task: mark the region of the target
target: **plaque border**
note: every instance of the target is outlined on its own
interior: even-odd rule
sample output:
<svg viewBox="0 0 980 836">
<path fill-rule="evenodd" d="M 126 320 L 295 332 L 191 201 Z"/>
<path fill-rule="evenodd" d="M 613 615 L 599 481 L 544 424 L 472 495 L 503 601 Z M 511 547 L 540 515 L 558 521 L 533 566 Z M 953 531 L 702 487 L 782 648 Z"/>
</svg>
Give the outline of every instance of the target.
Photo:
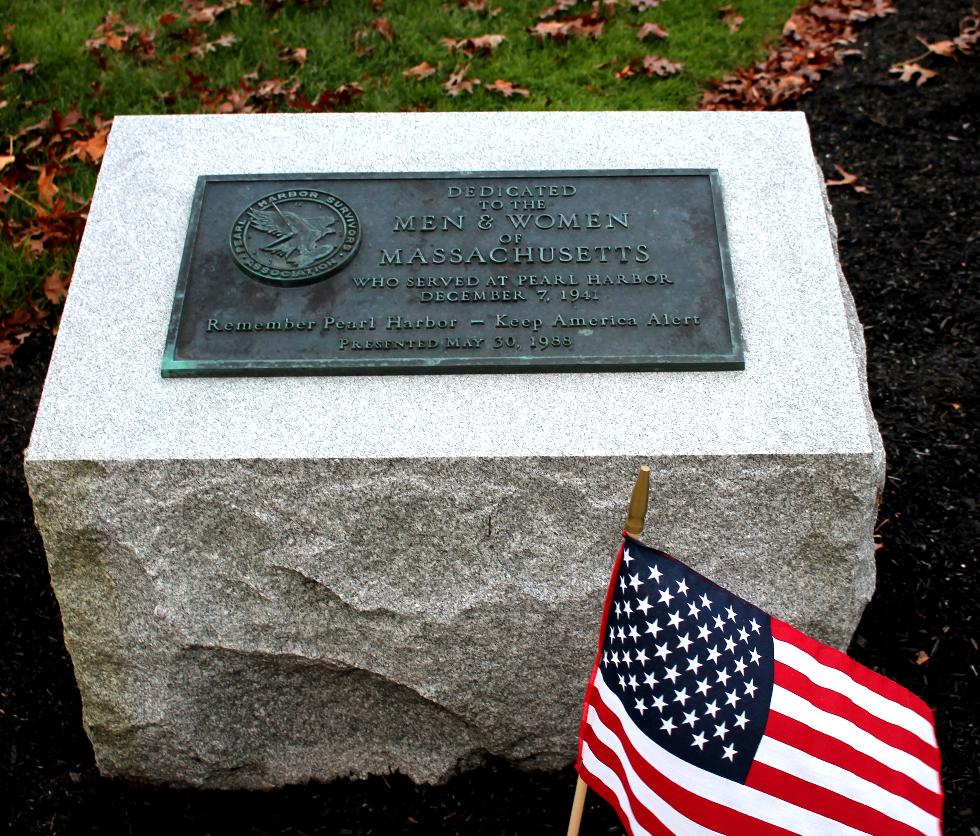
<svg viewBox="0 0 980 836">
<path fill-rule="evenodd" d="M 741 371 L 746 367 L 730 257 L 730 248 L 724 212 L 720 172 L 715 168 L 659 169 L 534 170 L 405 172 L 268 173 L 262 174 L 210 174 L 197 176 L 161 367 L 161 377 L 332 376 L 412 374 L 564 373 L 643 371 Z M 535 362 L 529 364 L 527 356 L 494 357 L 492 364 L 483 358 L 454 356 L 389 358 L 381 365 L 370 357 L 345 359 L 209 360 L 180 360 L 175 357 L 177 335 L 182 317 L 206 186 L 209 182 L 240 181 L 329 180 L 464 179 L 530 177 L 675 176 L 707 176 L 709 180 L 729 327 L 730 352 L 717 354 L 653 355 L 640 359 L 634 355 L 604 355 L 593 358 L 577 356 L 564 360 L 554 355 L 534 355 Z"/>
</svg>

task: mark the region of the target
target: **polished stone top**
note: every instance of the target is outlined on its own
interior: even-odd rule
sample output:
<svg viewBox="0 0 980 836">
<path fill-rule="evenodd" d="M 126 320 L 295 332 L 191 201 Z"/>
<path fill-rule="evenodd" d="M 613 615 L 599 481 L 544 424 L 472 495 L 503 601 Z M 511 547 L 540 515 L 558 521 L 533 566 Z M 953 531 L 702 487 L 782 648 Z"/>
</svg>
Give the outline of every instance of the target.
<svg viewBox="0 0 980 836">
<path fill-rule="evenodd" d="M 860 344 L 853 342 L 849 295 L 841 282 L 824 201 L 821 173 L 814 160 L 805 116 L 797 113 L 546 113 L 542 112 L 116 117 L 27 456 L 35 460 L 375 458 L 785 454 L 873 454 L 879 442 L 868 408 Z M 491 374 L 275 378 L 162 379 L 160 369 L 195 184 L 200 174 L 648 169 L 718 169 L 745 351 L 745 371 Z"/>
</svg>

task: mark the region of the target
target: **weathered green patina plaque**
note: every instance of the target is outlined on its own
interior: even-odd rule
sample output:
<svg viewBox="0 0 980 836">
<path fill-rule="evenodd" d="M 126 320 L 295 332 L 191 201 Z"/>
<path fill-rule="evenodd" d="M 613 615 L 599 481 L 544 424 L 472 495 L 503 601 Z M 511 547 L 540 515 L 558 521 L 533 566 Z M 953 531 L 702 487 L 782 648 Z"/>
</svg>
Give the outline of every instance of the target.
<svg viewBox="0 0 980 836">
<path fill-rule="evenodd" d="M 743 358 L 718 175 L 712 170 L 659 170 L 651 171 L 497 172 L 204 176 L 198 179 L 162 367 L 163 376 L 418 373 L 458 372 L 742 369 Z"/>
</svg>

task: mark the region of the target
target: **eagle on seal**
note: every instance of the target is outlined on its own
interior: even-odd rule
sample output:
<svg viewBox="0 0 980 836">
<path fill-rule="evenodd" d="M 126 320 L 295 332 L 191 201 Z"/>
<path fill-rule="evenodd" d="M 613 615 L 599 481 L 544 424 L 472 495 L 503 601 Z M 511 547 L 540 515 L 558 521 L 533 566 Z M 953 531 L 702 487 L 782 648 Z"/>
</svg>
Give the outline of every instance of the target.
<svg viewBox="0 0 980 836">
<path fill-rule="evenodd" d="M 278 237 L 275 241 L 261 248 L 265 252 L 281 257 L 290 265 L 297 268 L 307 267 L 332 253 L 337 247 L 320 240 L 328 235 L 335 234 L 333 227 L 336 223 L 336 218 L 320 221 L 303 217 L 292 211 L 280 209 L 276 203 L 272 209 L 249 209 L 249 218 L 252 226 L 263 232 Z"/>
</svg>

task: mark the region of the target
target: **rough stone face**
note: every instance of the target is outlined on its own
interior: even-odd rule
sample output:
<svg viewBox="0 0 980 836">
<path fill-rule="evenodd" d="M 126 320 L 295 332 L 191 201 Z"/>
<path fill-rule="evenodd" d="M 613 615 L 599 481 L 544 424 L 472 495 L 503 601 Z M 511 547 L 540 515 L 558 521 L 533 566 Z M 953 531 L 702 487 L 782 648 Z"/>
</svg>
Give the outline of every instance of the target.
<svg viewBox="0 0 980 836">
<path fill-rule="evenodd" d="M 599 613 L 634 473 L 642 463 L 652 467 L 652 497 L 645 538 L 761 607 L 834 645 L 845 645 L 873 588 L 872 532 L 884 458 L 866 394 L 862 335 L 835 256 L 834 235 L 804 119 L 800 114 L 545 114 L 541 113 L 118 118 L 113 129 L 26 464 L 98 765 L 107 775 L 212 787 L 254 787 L 398 770 L 420 781 L 439 781 L 492 753 L 531 767 L 554 768 L 572 761 L 583 690 L 595 650 Z M 745 372 L 567 374 L 162 380 L 159 369 L 195 178 L 202 173 L 647 168 L 719 168 L 746 352 Z M 623 143 L 624 136 L 656 138 L 648 143 Z"/>
</svg>

